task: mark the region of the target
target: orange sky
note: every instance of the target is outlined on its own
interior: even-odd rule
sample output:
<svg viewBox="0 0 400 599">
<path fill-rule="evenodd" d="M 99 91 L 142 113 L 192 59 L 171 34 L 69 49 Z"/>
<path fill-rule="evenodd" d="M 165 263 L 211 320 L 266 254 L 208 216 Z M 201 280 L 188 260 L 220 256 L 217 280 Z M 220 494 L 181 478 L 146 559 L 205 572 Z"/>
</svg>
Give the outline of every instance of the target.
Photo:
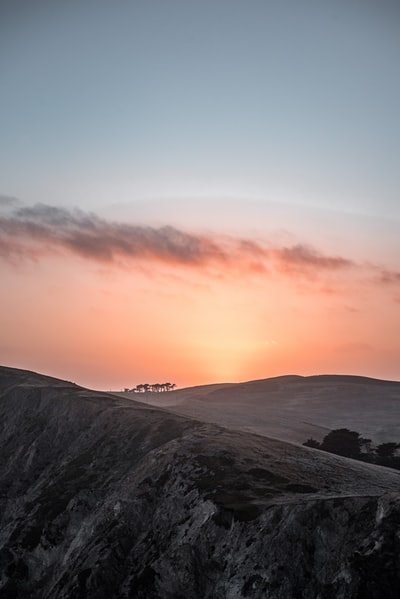
<svg viewBox="0 0 400 599">
<path fill-rule="evenodd" d="M 96 388 L 118 389 L 144 382 L 175 382 L 178 386 L 227 381 L 239 381 L 285 374 L 344 373 L 362 374 L 383 378 L 400 379 L 398 357 L 400 353 L 400 274 L 386 265 L 360 256 L 327 251 L 301 239 L 284 244 L 272 243 L 267 239 L 231 236 L 215 232 L 201 233 L 193 231 L 126 228 L 126 224 L 114 223 L 96 217 L 93 224 L 84 212 L 44 213 L 42 208 L 38 217 L 33 208 L 17 217 L 9 214 L 0 221 L 3 245 L 1 265 L 0 363 L 35 370 Z"/>
<path fill-rule="evenodd" d="M 400 59 L 400 12 L 396 2 L 371 2 L 366 9 L 353 2 L 252 2 L 182 2 L 119 2 L 64 2 L 0 2 L 1 101 L 0 120 L 0 364 L 32 369 L 101 389 L 120 389 L 142 383 L 171 382 L 179 386 L 220 381 L 236 381 L 294 373 L 351 373 L 400 380 L 400 205 L 399 201 L 400 79 L 396 75 Z"/>
</svg>

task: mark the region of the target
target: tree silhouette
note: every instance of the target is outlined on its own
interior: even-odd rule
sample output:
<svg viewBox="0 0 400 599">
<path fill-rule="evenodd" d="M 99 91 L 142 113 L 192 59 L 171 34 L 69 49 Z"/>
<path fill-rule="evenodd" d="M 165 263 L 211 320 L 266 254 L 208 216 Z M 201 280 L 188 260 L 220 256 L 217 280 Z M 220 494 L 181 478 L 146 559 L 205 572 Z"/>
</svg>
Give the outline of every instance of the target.
<svg viewBox="0 0 400 599">
<path fill-rule="evenodd" d="M 400 448 L 400 444 L 399 443 L 391 442 L 387 442 L 381 444 L 376 447 L 376 453 L 379 458 L 391 458 L 395 457 L 395 454 L 396 450 Z"/>
<path fill-rule="evenodd" d="M 400 469 L 400 457 L 396 453 L 399 448 L 400 450 L 400 443 L 391 442 L 387 442 L 381 444 L 376 447 L 376 462 L 380 465 Z"/>
<path fill-rule="evenodd" d="M 342 429 L 337 429 L 332 431 L 324 438 L 320 448 L 325 451 L 326 451 L 347 457 L 356 458 L 354 459 L 360 458 L 361 450 L 361 442 L 360 433 L 344 428 Z"/>
<path fill-rule="evenodd" d="M 177 384 L 168 382 L 164 384 L 164 385 L 166 389 L 166 391 L 171 391 L 175 389 Z"/>
<path fill-rule="evenodd" d="M 312 438 L 309 438 L 303 445 L 311 448 L 318 449 L 339 455 L 359 460 L 370 462 L 400 470 L 400 455 L 397 453 L 400 448 L 400 443 L 390 442 L 383 443 L 373 448 L 371 439 L 364 438 L 357 432 L 344 428 L 330 431 L 320 443 Z"/>
<path fill-rule="evenodd" d="M 315 448 L 321 448 L 321 443 L 312 438 L 310 438 L 305 442 L 302 444 L 305 446 Z"/>
<path fill-rule="evenodd" d="M 176 383 L 165 382 L 167 383 L 139 384 L 137 385 L 129 391 L 136 393 L 151 392 L 155 392 L 155 393 L 171 391 L 176 388 Z"/>
</svg>

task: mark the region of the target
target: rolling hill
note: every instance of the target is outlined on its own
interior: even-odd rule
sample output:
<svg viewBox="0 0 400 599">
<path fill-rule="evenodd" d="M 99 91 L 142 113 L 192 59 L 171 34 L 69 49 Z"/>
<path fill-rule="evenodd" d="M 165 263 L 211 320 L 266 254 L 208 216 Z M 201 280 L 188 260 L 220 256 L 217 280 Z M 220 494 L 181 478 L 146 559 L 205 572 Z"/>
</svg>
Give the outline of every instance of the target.
<svg viewBox="0 0 400 599">
<path fill-rule="evenodd" d="M 285 376 L 235 384 L 209 385 L 178 390 L 162 394 L 149 393 L 130 396 L 154 405 L 163 406 L 177 413 L 241 430 L 301 443 L 310 437 L 320 440 L 333 428 L 349 428 L 378 443 L 389 441 L 400 441 L 400 383 L 364 377 L 343 375 Z"/>
<path fill-rule="evenodd" d="M 398 598 L 400 590 L 399 546 L 400 506 L 400 473 L 266 437 L 213 424 L 110 394 L 88 390 L 67 382 L 11 368 L 0 368 L 0 598 L 64 599 L 101 598 L 189 599 L 262 598 L 279 599 Z M 224 388 L 214 388 L 215 393 L 225 392 Z"/>
</svg>

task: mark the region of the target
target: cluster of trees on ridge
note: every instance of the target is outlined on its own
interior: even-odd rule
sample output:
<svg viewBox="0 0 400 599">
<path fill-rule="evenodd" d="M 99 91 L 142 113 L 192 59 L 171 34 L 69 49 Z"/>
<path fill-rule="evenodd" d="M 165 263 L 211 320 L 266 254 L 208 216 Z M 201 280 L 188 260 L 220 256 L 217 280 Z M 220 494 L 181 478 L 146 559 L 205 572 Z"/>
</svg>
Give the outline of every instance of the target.
<svg viewBox="0 0 400 599">
<path fill-rule="evenodd" d="M 138 393 L 149 392 L 166 392 L 171 391 L 177 387 L 175 383 L 166 382 L 161 384 L 160 383 L 148 384 L 140 384 L 129 390 L 132 392 Z"/>
<path fill-rule="evenodd" d="M 399 453 L 400 447 L 400 443 L 392 442 L 385 442 L 373 447 L 371 439 L 364 438 L 357 432 L 344 428 L 333 430 L 326 435 L 321 443 L 312 438 L 310 438 L 302 445 L 315 448 L 339 455 L 400 470 L 400 457 Z"/>
</svg>

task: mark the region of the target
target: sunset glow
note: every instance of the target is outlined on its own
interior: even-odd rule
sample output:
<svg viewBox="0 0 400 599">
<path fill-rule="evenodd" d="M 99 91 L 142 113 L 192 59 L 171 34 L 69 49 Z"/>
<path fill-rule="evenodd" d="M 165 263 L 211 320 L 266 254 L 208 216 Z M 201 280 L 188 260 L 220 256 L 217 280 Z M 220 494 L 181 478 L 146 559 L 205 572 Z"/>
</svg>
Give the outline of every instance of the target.
<svg viewBox="0 0 400 599">
<path fill-rule="evenodd" d="M 351 256 L 328 255 L 310 246 L 295 245 L 279 247 L 213 234 L 175 233 L 166 245 L 163 231 L 152 229 L 146 232 L 146 247 L 139 247 L 136 230 L 112 225 L 118 232 L 118 245 L 106 249 L 105 221 L 97 239 L 86 214 L 76 212 L 74 217 L 79 223 L 75 232 L 72 216 L 68 226 L 46 222 L 43 205 L 40 211 L 40 227 L 35 227 L 35 208 L 2 218 L 0 225 L 7 249 L 2 258 L 2 361 L 38 370 L 47 370 L 87 385 L 105 388 L 130 386 L 141 380 L 175 380 L 179 386 L 217 381 L 239 381 L 291 372 L 307 374 L 318 372 L 356 372 L 390 378 L 396 376 L 400 319 L 398 297 L 398 273 L 386 269 L 384 265 L 353 261 Z M 196 253 L 190 259 L 182 240 Z M 70 236 L 79 240 L 84 250 L 72 244 Z M 203 254 L 196 245 L 196 239 L 202 239 Z M 85 240 L 86 226 L 92 242 Z M 15 244 L 15 229 L 20 233 Z"/>
<path fill-rule="evenodd" d="M 398 149 L 400 89 L 392 70 L 398 67 L 400 44 L 393 25 L 399 17 L 382 7 L 360 17 L 355 7 L 323 8 L 310 1 L 286 10 L 277 3 L 234 3 L 205 3 L 203 7 L 177 1 L 151 8 L 133 2 L 119 7 L 102 0 L 92 10 L 84 3 L 58 9 L 43 1 L 38 13 L 6 1 L 0 10 L 0 22 L 8 24 L 0 45 L 4 108 L 1 116 L 0 270 L 1 274 L 0 355 L 1 364 L 40 371 L 100 389 L 118 389 L 144 383 L 171 381 L 179 386 L 255 379 L 283 374 L 346 373 L 400 379 L 400 251 L 399 170 L 393 157 Z"/>
</svg>

